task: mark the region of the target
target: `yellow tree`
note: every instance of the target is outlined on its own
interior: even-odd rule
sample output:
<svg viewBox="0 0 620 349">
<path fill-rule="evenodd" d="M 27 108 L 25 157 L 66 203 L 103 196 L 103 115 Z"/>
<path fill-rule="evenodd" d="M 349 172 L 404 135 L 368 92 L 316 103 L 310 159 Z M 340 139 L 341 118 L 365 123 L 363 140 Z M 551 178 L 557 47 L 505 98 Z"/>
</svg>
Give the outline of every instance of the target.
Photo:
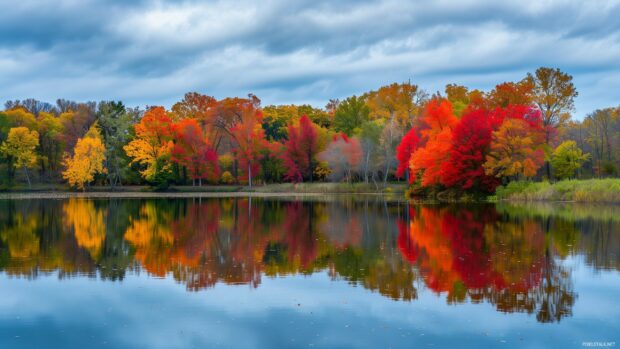
<svg viewBox="0 0 620 349">
<path fill-rule="evenodd" d="M 490 151 L 486 158 L 484 166 L 486 174 L 498 177 L 515 177 L 518 179 L 522 177 L 533 177 L 544 162 L 545 155 L 542 146 L 544 142 L 544 137 L 539 129 L 533 128 L 526 120 L 515 118 L 507 118 L 502 124 L 499 130 L 493 132 L 493 138 Z"/>
<path fill-rule="evenodd" d="M 63 173 L 63 178 L 67 180 L 71 186 L 77 187 L 79 189 L 86 190 L 84 185 L 94 180 L 94 175 L 98 173 L 106 173 L 103 164 L 105 157 L 105 147 L 102 141 L 100 131 L 95 123 L 89 130 L 83 138 L 78 139 L 74 151 L 74 155 L 71 157 L 66 154 L 64 162 L 66 169 Z"/>
<path fill-rule="evenodd" d="M 23 127 L 15 127 L 10 129 L 7 139 L 3 143 L 0 150 L 4 155 L 13 159 L 15 167 L 23 169 L 30 187 L 31 183 L 28 172 L 28 168 L 34 167 L 36 165 L 37 155 L 35 150 L 39 144 L 39 135 L 37 131 L 31 131 L 27 128 L 22 126 Z"/>
<path fill-rule="evenodd" d="M 93 260 L 98 260 L 101 255 L 101 251 L 106 237 L 105 211 L 96 207 L 93 201 L 89 200 L 81 200 L 76 198 L 72 198 L 63 205 L 64 220 L 67 227 L 72 228 L 78 245 L 88 251 Z"/>
</svg>

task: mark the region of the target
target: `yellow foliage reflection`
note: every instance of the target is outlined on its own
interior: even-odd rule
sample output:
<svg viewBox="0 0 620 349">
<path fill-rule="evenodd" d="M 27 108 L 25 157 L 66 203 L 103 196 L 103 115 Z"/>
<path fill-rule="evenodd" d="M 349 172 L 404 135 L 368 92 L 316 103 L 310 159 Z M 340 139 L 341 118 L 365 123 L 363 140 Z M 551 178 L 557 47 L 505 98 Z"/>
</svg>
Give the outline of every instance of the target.
<svg viewBox="0 0 620 349">
<path fill-rule="evenodd" d="M 102 246 L 106 236 L 106 228 L 104 220 L 104 211 L 96 208 L 93 200 L 83 200 L 71 198 L 63 205 L 63 210 L 65 223 L 68 227 L 72 228 L 76 239 L 79 246 L 86 249 L 95 261 L 99 258 Z"/>
<path fill-rule="evenodd" d="M 1 232 L 0 233 L 0 237 L 3 242 L 7 243 L 10 256 L 13 258 L 28 258 L 37 256 L 39 254 L 40 244 L 39 237 L 34 233 L 38 225 L 36 217 L 32 215 L 25 217 L 19 214 L 16 218 L 14 226 Z"/>
</svg>

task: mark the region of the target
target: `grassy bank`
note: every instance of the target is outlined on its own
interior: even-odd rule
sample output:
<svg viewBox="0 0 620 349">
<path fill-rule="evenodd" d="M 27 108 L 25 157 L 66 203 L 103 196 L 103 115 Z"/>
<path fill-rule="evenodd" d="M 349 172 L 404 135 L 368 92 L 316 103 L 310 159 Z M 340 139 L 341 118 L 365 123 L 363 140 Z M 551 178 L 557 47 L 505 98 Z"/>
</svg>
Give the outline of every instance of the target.
<svg viewBox="0 0 620 349">
<path fill-rule="evenodd" d="M 251 189 L 247 188 L 244 189 L 256 192 L 263 192 L 282 193 L 286 192 L 299 193 L 323 193 L 327 194 L 332 193 L 394 193 L 403 194 L 407 188 L 407 185 L 403 183 L 389 183 L 385 186 L 381 185 L 375 186 L 374 184 L 358 183 L 284 183 L 280 184 L 271 184 L 263 186 L 256 186 Z"/>
<path fill-rule="evenodd" d="M 620 179 L 593 179 L 589 180 L 565 180 L 554 183 L 544 182 L 513 182 L 504 187 L 498 188 L 496 194 L 498 200 L 521 201 L 564 201 L 585 202 L 620 203 Z"/>
</svg>

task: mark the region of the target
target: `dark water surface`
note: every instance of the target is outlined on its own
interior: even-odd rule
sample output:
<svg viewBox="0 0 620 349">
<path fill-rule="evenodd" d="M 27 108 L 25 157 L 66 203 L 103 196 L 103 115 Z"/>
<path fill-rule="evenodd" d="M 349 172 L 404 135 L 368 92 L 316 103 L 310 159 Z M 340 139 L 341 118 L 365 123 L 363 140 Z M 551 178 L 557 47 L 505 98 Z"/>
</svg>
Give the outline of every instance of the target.
<svg viewBox="0 0 620 349">
<path fill-rule="evenodd" d="M 265 199 L 253 198 L 0 200 L 0 348 L 350 348 L 576 348 L 620 345 L 620 206 L 554 204 L 542 205 L 418 205 L 375 197 L 337 196 L 301 199 Z"/>
</svg>

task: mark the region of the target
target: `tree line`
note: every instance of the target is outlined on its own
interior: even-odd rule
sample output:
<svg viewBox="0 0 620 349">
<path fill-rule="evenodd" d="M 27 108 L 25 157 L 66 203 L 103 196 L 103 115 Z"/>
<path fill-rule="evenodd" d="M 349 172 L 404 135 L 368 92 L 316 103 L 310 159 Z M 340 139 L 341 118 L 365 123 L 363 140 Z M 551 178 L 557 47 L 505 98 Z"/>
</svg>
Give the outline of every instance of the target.
<svg viewBox="0 0 620 349">
<path fill-rule="evenodd" d="M 80 103 L 59 99 L 55 105 L 33 99 L 8 101 L 0 115 L 0 146 L 2 179 L 4 188 L 20 183 L 66 183 L 83 191 L 91 185 L 117 186 L 131 184 L 146 184 L 162 188 L 172 185 L 235 184 L 250 185 L 285 182 L 341 181 L 373 183 L 378 186 L 393 180 L 407 180 L 419 191 L 451 189 L 491 194 L 497 186 L 508 181 L 529 178 L 545 179 L 612 176 L 617 175 L 620 147 L 618 107 L 594 111 L 581 121 L 571 119 L 577 92 L 571 76 L 557 69 L 541 67 L 518 82 L 502 82 L 489 92 L 452 84 L 446 85 L 445 91 L 430 94 L 411 82 L 394 83 L 363 94 L 332 100 L 322 109 L 307 105 L 262 105 L 258 97 L 251 94 L 246 98 L 235 97 L 220 99 L 194 92 L 188 93 L 169 109 L 159 106 L 129 108 L 119 101 L 109 101 Z"/>
</svg>

